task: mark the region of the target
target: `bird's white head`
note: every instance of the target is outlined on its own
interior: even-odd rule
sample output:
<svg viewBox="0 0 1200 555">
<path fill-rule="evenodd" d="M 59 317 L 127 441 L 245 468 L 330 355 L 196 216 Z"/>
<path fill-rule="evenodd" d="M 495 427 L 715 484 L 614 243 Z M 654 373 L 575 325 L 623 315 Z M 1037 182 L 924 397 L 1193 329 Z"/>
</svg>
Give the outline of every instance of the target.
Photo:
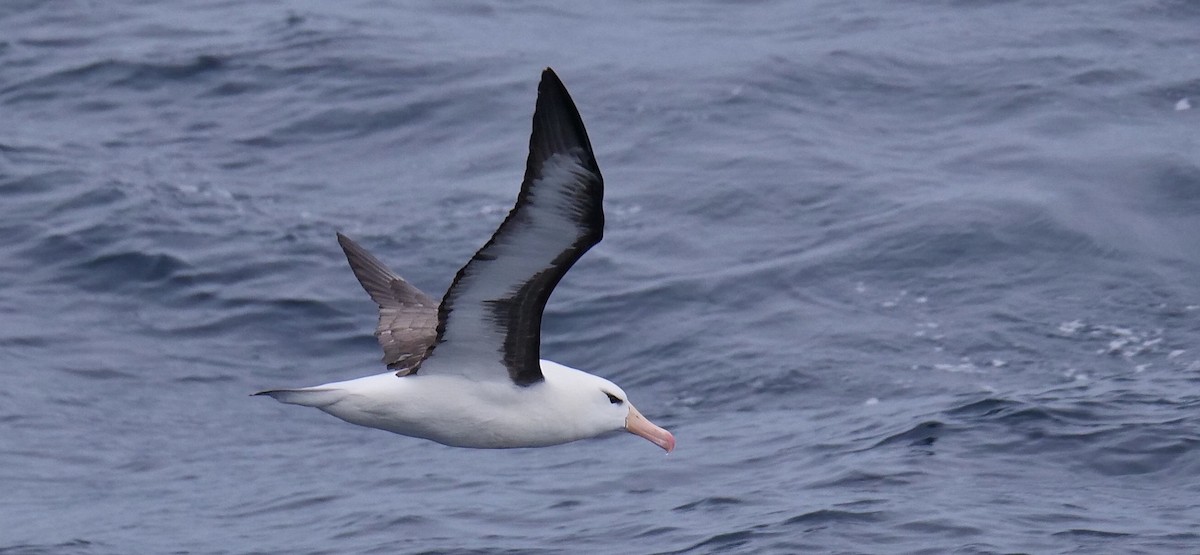
<svg viewBox="0 0 1200 555">
<path fill-rule="evenodd" d="M 568 387 L 571 391 L 569 395 L 561 395 L 561 399 L 570 399 L 574 404 L 571 412 L 587 422 L 595 429 L 594 434 L 623 430 L 647 439 L 669 453 L 674 449 L 675 439 L 670 432 L 652 423 L 630 403 L 624 391 L 609 380 L 548 361 L 542 361 L 542 368 L 547 381 Z"/>
<path fill-rule="evenodd" d="M 670 432 L 654 424 L 641 414 L 627 399 L 623 391 L 614 387 L 615 391 L 603 390 L 610 407 L 618 408 L 618 414 L 623 415 L 622 428 L 626 431 L 644 438 L 659 446 L 669 453 L 674 449 L 675 439 Z"/>
</svg>

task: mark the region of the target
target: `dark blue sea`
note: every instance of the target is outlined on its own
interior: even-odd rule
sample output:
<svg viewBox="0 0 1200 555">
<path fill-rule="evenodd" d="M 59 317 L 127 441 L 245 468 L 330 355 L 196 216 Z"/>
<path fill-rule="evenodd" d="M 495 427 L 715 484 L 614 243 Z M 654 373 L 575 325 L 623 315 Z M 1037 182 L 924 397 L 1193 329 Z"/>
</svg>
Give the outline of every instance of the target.
<svg viewBox="0 0 1200 555">
<path fill-rule="evenodd" d="M 681 2 L 151 1 L 7 0 L 0 5 L 0 554 L 783 554 L 1200 553 L 1200 4 L 1187 0 L 1080 1 L 980 0 Z M 545 449 L 463 450 L 347 424 L 319 412 L 248 395 L 263 388 L 310 385 L 384 372 L 374 337 L 375 307 L 356 282 L 334 238 L 337 230 L 355 238 L 435 298 L 506 214 L 521 182 L 539 72 L 556 69 L 580 108 L 606 180 L 607 236 L 563 280 L 547 308 L 542 355 L 620 383 L 645 415 L 676 433 L 679 448 L 670 455 L 627 433 Z"/>
</svg>

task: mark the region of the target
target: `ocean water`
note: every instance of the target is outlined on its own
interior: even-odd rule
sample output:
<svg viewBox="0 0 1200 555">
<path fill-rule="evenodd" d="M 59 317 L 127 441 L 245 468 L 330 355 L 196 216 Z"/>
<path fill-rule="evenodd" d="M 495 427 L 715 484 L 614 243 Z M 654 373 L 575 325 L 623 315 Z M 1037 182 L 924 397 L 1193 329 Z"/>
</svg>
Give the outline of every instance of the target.
<svg viewBox="0 0 1200 555">
<path fill-rule="evenodd" d="M 614 553 L 1199 553 L 1200 532 L 1200 4 L 1183 0 L 1085 1 L 613 2 L 105 2 L 12 0 L 0 11 L 0 554 Z M 340 229 L 434 297 L 507 212 L 520 182 L 539 71 L 554 66 L 579 104 L 606 179 L 607 237 L 564 279 L 547 308 L 543 355 L 617 381 L 647 416 L 675 432 L 679 447 L 672 455 L 627 434 L 550 448 L 500 451 L 457 449 L 349 425 L 321 413 L 247 395 L 262 388 L 309 385 L 380 372 L 373 306 L 350 272 L 333 237 Z"/>
</svg>

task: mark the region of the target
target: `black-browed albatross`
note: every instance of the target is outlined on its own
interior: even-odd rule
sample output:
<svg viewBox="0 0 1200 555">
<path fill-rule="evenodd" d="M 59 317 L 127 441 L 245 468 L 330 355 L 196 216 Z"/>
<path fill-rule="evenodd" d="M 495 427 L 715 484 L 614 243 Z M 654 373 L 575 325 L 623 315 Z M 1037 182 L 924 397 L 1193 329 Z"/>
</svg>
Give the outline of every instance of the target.
<svg viewBox="0 0 1200 555">
<path fill-rule="evenodd" d="M 337 237 L 358 280 L 380 309 L 377 335 L 389 372 L 307 388 L 260 391 L 284 403 L 315 407 L 348 422 L 459 447 L 486 448 L 538 447 L 571 442 L 622 429 L 640 436 L 670 452 L 676 443 L 672 434 L 648 421 L 629 401 L 624 391 L 608 380 L 539 357 L 543 308 L 559 280 L 587 250 L 600 241 L 603 233 L 603 181 L 580 115 L 563 84 L 551 69 L 546 68 L 539 85 L 525 175 L 515 206 L 487 243 L 459 271 L 439 305 L 340 232 Z"/>
</svg>

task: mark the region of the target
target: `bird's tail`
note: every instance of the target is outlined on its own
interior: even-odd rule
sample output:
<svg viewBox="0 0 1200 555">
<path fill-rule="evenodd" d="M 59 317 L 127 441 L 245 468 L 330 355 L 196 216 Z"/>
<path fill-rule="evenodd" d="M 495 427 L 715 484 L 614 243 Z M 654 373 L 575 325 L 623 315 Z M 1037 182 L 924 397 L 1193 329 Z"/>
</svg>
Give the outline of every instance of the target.
<svg viewBox="0 0 1200 555">
<path fill-rule="evenodd" d="M 319 388 L 304 388 L 300 389 L 281 389 L 260 391 L 252 395 L 267 395 L 283 403 L 322 408 L 330 405 L 344 398 L 345 392 L 339 389 Z"/>
</svg>

